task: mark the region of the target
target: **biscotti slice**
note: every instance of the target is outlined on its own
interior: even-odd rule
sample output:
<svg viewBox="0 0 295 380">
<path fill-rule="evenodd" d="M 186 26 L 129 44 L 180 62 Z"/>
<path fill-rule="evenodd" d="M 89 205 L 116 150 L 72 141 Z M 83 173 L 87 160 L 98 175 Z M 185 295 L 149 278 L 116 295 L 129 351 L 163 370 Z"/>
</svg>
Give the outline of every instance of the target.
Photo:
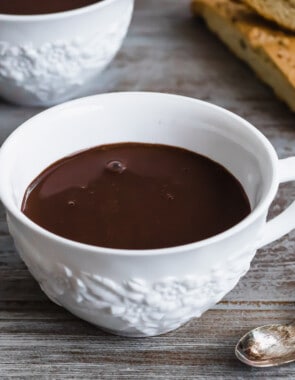
<svg viewBox="0 0 295 380">
<path fill-rule="evenodd" d="M 239 1 L 229 0 L 192 0 L 192 7 L 193 11 L 204 19 L 211 30 L 218 35 L 223 42 L 240 58 L 249 64 L 263 81 L 272 87 L 275 93 L 288 104 L 293 111 L 295 111 L 295 36 L 291 33 L 279 31 L 268 22 L 255 13 L 252 9 L 245 4 Z"/>
<path fill-rule="evenodd" d="M 268 19 L 274 21 L 281 26 L 289 29 L 295 32 L 295 0 L 243 0 L 248 4 L 256 10 L 259 14 Z"/>
</svg>

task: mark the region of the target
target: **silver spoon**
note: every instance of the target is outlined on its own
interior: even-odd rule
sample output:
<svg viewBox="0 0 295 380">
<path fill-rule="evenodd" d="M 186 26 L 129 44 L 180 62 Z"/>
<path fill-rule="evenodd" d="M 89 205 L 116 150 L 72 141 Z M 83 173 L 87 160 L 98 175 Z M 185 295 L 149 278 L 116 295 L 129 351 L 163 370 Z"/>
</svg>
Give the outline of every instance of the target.
<svg viewBox="0 0 295 380">
<path fill-rule="evenodd" d="M 256 367 L 267 367 L 276 366 L 295 361 L 295 320 L 289 324 L 285 325 L 281 325 L 277 324 L 261 326 L 250 331 L 239 340 L 235 348 L 235 353 L 238 359 L 248 365 Z"/>
</svg>

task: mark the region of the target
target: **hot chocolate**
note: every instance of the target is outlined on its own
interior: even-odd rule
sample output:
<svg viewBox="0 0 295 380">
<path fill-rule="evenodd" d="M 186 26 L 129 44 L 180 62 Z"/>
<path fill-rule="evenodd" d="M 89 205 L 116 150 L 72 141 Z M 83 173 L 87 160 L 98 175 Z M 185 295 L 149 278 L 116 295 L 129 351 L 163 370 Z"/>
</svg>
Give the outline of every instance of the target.
<svg viewBox="0 0 295 380">
<path fill-rule="evenodd" d="M 41 0 L 2 0 L 0 3 L 0 13 L 4 14 L 27 15 L 31 15 L 52 13 L 61 12 L 74 9 L 79 8 L 96 3 L 103 0 L 51 0 L 47 1 Z"/>
<path fill-rule="evenodd" d="M 240 183 L 221 165 L 203 156 L 181 148 L 155 144 L 131 143 L 120 143 L 96 147 L 59 160 L 43 171 L 30 185 L 25 194 L 22 206 L 22 210 L 30 219 L 51 232 L 72 240 L 98 246 L 127 249 L 154 249 L 175 246 L 195 242 L 212 236 L 222 232 L 238 223 L 250 213 L 249 201 Z"/>
</svg>

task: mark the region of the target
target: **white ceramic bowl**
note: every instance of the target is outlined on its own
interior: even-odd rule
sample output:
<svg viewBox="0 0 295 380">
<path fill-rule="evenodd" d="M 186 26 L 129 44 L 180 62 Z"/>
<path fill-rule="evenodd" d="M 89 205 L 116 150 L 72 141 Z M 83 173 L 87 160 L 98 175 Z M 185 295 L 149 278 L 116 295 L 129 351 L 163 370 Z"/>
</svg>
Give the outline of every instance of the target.
<svg viewBox="0 0 295 380">
<path fill-rule="evenodd" d="M 274 150 L 268 141 L 257 129 L 241 118 L 223 109 L 201 101 L 173 95 L 146 93 L 116 93 L 85 98 L 60 105 L 35 116 L 16 130 L 3 145 L 0 152 L 0 196 L 6 208 L 9 227 L 19 253 L 46 294 L 55 302 L 62 305 L 74 314 L 109 331 L 126 336 L 148 336 L 160 334 L 175 329 L 193 317 L 197 317 L 225 296 L 247 271 L 256 249 L 290 231 L 295 225 L 295 208 L 294 203 L 283 213 L 270 222 L 266 223 L 268 209 L 276 193 L 279 182 L 295 179 L 295 158 L 279 161 Z M 223 233 L 196 243 L 165 249 L 133 251 L 95 247 L 71 241 L 55 235 L 43 229 L 28 219 L 20 210 L 22 199 L 26 188 L 35 177 L 50 164 L 68 154 L 97 145 L 125 141 L 160 143 L 183 147 L 201 153 L 222 164 L 240 180 L 251 202 L 252 213 L 237 225 Z"/>
<path fill-rule="evenodd" d="M 134 0 L 104 0 L 92 5 L 69 11 L 43 15 L 8 15 L 0 14 L 0 96 L 12 102 L 24 105 L 39 106 L 49 106 L 87 93 L 92 87 L 99 74 L 111 61 L 121 46 L 131 20 Z"/>
</svg>

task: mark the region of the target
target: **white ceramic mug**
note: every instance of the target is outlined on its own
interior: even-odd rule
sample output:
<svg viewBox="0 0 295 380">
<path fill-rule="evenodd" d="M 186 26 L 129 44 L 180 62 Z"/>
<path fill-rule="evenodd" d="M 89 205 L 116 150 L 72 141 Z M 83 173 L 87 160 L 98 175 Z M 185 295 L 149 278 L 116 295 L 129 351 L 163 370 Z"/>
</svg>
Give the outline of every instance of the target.
<svg viewBox="0 0 295 380">
<path fill-rule="evenodd" d="M 111 332 L 127 336 L 152 336 L 175 329 L 193 317 L 197 317 L 225 296 L 246 272 L 257 249 L 290 231 L 295 225 L 295 204 L 266 224 L 266 218 L 269 207 L 276 194 L 279 183 L 295 179 L 295 158 L 279 160 L 270 143 L 258 130 L 241 118 L 223 109 L 201 101 L 174 95 L 147 93 L 115 93 L 86 98 L 66 103 L 43 112 L 26 122 L 13 133 L 4 144 L 0 152 L 0 195 L 7 211 L 8 224 L 17 249 L 31 272 L 47 295 L 55 302 L 63 306 L 74 314 Z M 98 145 L 126 141 L 160 143 L 183 147 L 207 156 L 225 166 L 242 184 L 250 200 L 252 211 L 249 216 L 229 230 L 200 242 L 165 249 L 145 250 L 130 250 L 110 249 L 86 245 L 57 236 L 41 228 L 26 217 L 20 210 L 25 189 L 40 172 L 53 162 L 76 151 Z"/>
<path fill-rule="evenodd" d="M 77 9 L 57 13 L 34 15 L 10 15 L 0 14 L 0 96 L 15 103 L 33 106 L 47 106 L 59 103 L 78 96 L 89 94 L 100 73 L 111 61 L 121 46 L 131 20 L 134 0 L 103 0 L 94 4 Z"/>
</svg>

